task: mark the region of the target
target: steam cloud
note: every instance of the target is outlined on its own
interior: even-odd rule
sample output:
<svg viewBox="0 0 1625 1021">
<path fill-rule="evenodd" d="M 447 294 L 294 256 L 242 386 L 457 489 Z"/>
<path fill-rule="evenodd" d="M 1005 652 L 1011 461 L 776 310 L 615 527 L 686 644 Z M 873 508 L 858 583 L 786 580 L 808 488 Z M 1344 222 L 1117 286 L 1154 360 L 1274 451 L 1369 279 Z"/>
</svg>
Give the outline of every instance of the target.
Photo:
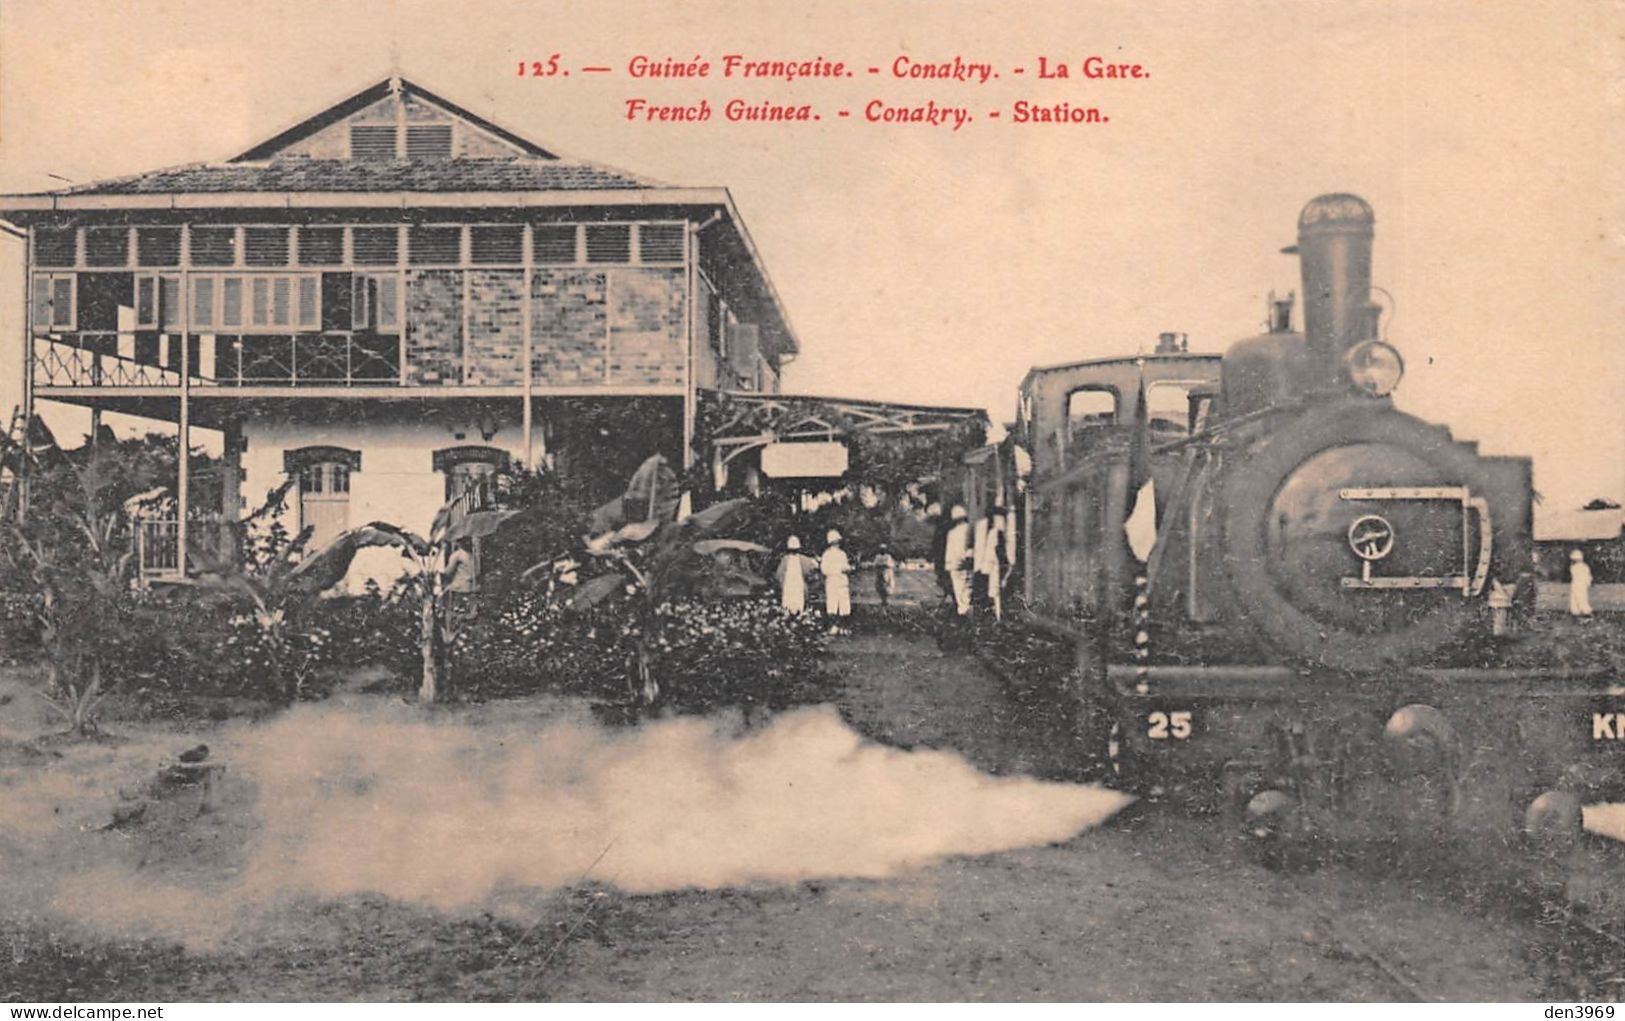
<svg viewBox="0 0 1625 1021">
<path fill-rule="evenodd" d="M 881 877 L 954 855 L 979 854 L 1064 840 L 1110 817 L 1131 799 L 1103 788 L 986 776 L 949 751 L 900 751 L 863 741 L 828 706 L 785 714 L 763 729 L 742 732 L 727 720 L 679 718 L 625 730 L 607 730 L 584 718 L 539 721 L 505 717 L 501 708 L 433 719 L 407 707 L 374 702 L 359 706 L 307 707 L 212 738 L 240 797 L 216 811 L 245 817 L 231 822 L 245 843 L 240 868 L 205 859 L 153 872 L 99 861 L 93 842 L 151 838 L 78 827 L 76 853 L 57 857 L 38 844 L 29 866 L 8 877 L 39 892 L 35 909 L 102 929 L 158 929 L 192 941 L 229 925 L 231 916 L 295 899 L 377 894 L 454 913 L 485 907 L 516 891 L 557 889 L 591 879 L 637 893 L 840 877 Z"/>
<path fill-rule="evenodd" d="M 588 876 L 634 893 L 835 876 L 876 877 L 955 854 L 975 854 L 1063 840 L 1111 816 L 1129 799 L 1101 788 L 986 777 L 951 752 L 900 751 L 864 742 L 827 707 L 788 713 L 763 730 L 735 738 L 716 722 L 687 717 L 617 734 L 579 722 L 546 724 L 539 732 L 414 721 L 378 722 L 331 714 L 293 714 L 263 731 L 252 750 L 267 841 L 248 878 L 249 884 L 294 887 L 325 896 L 366 891 L 451 909 L 479 904 L 503 886 L 565 886 Z"/>
</svg>

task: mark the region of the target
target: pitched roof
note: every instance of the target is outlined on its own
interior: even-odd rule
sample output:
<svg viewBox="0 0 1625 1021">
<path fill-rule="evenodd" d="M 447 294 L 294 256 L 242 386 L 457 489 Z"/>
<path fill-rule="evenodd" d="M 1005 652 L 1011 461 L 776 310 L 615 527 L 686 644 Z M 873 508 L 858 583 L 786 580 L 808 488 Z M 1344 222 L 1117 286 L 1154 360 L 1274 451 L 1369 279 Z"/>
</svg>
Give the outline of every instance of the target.
<svg viewBox="0 0 1625 1021">
<path fill-rule="evenodd" d="M 404 78 L 392 77 L 383 80 L 266 140 L 233 158 L 231 162 L 261 160 L 272 156 L 289 146 L 393 94 L 414 97 L 438 107 L 450 114 L 497 136 L 531 156 L 547 159 L 557 159 L 556 154 L 441 97 Z"/>
<path fill-rule="evenodd" d="M 234 192 L 480 192 L 624 189 L 656 188 L 660 183 L 597 164 L 553 158 L 509 157 L 374 161 L 291 157 L 260 163 L 236 162 L 188 165 L 82 185 L 44 194 L 66 195 L 175 194 Z"/>
<path fill-rule="evenodd" d="M 566 159 L 407 80 L 387 78 L 331 106 L 226 161 L 184 165 L 34 194 L 43 195 L 137 195 L 248 192 L 271 193 L 331 192 L 348 193 L 395 192 L 508 192 L 617 190 L 660 188 L 661 183 L 597 163 Z M 299 153 L 301 142 L 392 97 L 430 105 L 517 150 L 510 155 L 478 155 L 449 158 L 376 160 L 344 159 Z"/>
</svg>

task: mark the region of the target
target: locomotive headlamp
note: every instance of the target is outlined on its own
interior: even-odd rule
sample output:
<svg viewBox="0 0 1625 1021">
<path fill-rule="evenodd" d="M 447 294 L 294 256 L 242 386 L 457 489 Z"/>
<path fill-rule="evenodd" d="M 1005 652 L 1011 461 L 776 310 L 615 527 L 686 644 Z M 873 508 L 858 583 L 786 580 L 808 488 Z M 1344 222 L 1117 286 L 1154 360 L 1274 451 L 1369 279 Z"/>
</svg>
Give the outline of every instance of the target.
<svg viewBox="0 0 1625 1021">
<path fill-rule="evenodd" d="M 1367 340 L 1349 349 L 1344 358 L 1346 373 L 1352 385 L 1362 393 L 1375 397 L 1387 396 L 1397 388 L 1404 371 L 1403 361 L 1398 351 L 1391 345 L 1379 340 Z"/>
</svg>

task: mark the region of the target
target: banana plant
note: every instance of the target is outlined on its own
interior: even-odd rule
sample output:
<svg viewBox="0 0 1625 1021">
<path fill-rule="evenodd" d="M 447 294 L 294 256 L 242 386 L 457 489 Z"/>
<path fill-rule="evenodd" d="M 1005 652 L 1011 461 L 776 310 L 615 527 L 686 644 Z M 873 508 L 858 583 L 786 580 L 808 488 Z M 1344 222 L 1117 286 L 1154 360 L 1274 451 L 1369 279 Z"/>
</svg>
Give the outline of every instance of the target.
<svg viewBox="0 0 1625 1021">
<path fill-rule="evenodd" d="M 93 463 L 73 469 L 76 498 L 64 497 L 53 502 L 48 515 L 36 515 L 31 523 L 11 522 L 6 558 L 39 595 L 38 623 L 48 662 L 48 684 L 42 696 L 76 734 L 87 734 L 96 730 L 95 710 L 109 692 L 103 687 L 103 659 L 110 634 L 116 635 L 129 592 L 134 556 L 126 541 L 129 523 L 140 510 L 165 495 L 161 486 L 132 496 L 116 507 L 104 507 L 103 490 L 108 486 L 100 465 Z"/>
<path fill-rule="evenodd" d="M 768 582 L 737 561 L 743 553 L 768 553 L 767 548 L 741 539 L 717 537 L 735 526 L 748 514 L 750 502 L 744 499 L 723 501 L 691 515 L 679 516 L 682 499 L 676 476 L 661 454 L 646 459 L 629 481 L 625 492 L 593 511 L 580 559 L 595 561 L 605 569 L 574 584 L 559 585 L 559 563 L 574 574 L 575 559 L 540 563 L 526 573 L 533 576 L 552 566 L 555 596 L 573 608 L 588 609 L 621 595 L 632 601 L 638 623 L 635 671 L 631 679 L 632 697 L 650 706 L 661 696 L 651 643 L 658 624 L 657 608 L 681 596 L 739 596 L 761 590 Z"/>
<path fill-rule="evenodd" d="M 472 569 L 472 559 L 462 548 L 463 543 L 492 535 L 519 512 L 514 510 L 471 510 L 468 496 L 451 499 L 438 511 L 427 538 L 387 522 L 374 522 L 345 532 L 297 564 L 287 575 L 292 591 L 314 596 L 342 582 L 359 550 L 375 547 L 394 548 L 410 567 L 404 581 L 419 603 L 422 674 L 419 691 L 419 702 L 434 703 L 444 694 L 442 682 L 445 672 L 444 651 L 451 639 L 447 595 L 464 575 Z"/>
</svg>

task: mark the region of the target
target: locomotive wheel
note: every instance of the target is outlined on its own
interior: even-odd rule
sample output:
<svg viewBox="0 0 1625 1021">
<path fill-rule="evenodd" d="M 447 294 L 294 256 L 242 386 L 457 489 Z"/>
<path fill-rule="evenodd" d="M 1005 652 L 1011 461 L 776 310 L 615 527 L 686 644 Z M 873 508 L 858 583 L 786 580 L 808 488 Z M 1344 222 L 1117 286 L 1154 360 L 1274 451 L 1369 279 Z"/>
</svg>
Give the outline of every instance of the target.
<svg viewBox="0 0 1625 1021">
<path fill-rule="evenodd" d="M 1439 430 L 1407 415 L 1363 403 L 1329 411 L 1314 411 L 1276 430 L 1273 437 L 1234 461 L 1222 495 L 1225 563 L 1244 621 L 1268 642 L 1309 661 L 1354 673 L 1367 674 L 1414 662 L 1458 636 L 1473 623 L 1475 605 L 1450 588 L 1407 593 L 1341 590 L 1339 575 L 1354 572 L 1335 491 L 1339 486 L 1402 485 L 1465 485 L 1480 492 L 1477 460 Z M 1283 533 L 1289 525 L 1305 536 L 1300 545 L 1311 554 L 1289 566 L 1271 536 L 1272 527 Z M 1310 461 L 1335 455 L 1339 448 L 1351 448 L 1346 464 L 1326 464 L 1319 474 L 1305 474 Z M 1398 461 L 1407 465 L 1398 479 L 1381 473 Z M 1373 614 L 1395 610 L 1390 617 L 1372 624 Z M 1422 549 L 1444 548 L 1424 535 Z M 1400 513 L 1412 508 L 1390 509 L 1391 500 L 1380 505 L 1385 512 Z"/>
</svg>

